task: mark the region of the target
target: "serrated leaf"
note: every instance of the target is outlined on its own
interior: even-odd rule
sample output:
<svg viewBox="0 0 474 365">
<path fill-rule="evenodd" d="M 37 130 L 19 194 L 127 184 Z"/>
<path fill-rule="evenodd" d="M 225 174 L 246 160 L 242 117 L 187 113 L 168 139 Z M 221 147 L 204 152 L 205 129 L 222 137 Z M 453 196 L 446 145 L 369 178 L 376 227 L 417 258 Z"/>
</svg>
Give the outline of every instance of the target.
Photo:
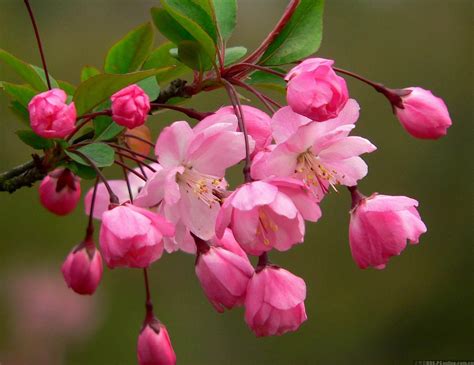
<svg viewBox="0 0 474 365">
<path fill-rule="evenodd" d="M 255 71 L 257 72 L 252 73 L 245 82 L 248 84 L 273 90 L 286 94 L 286 82 L 279 76 L 264 72 L 260 71 Z"/>
<path fill-rule="evenodd" d="M 187 66 L 180 62 L 174 57 L 171 57 L 170 50 L 176 47 L 176 45 L 170 42 L 168 42 L 161 45 L 153 51 L 145 62 L 142 68 L 144 70 L 153 68 L 170 67 L 174 67 L 166 72 L 161 73 L 156 75 L 156 80 L 160 83 L 164 83 L 179 77 L 191 71 Z"/>
<path fill-rule="evenodd" d="M 93 66 L 87 66 L 87 65 L 83 67 L 81 71 L 81 78 L 80 76 L 81 82 L 83 82 L 87 80 L 93 76 L 99 75 L 101 73 L 99 69 Z"/>
<path fill-rule="evenodd" d="M 247 48 L 239 46 L 235 47 L 225 48 L 225 58 L 224 62 L 225 66 L 226 66 L 230 65 L 243 57 L 247 52 Z"/>
<path fill-rule="evenodd" d="M 269 46 L 259 61 L 260 64 L 271 65 L 279 65 L 286 64 L 297 61 L 314 53 L 318 50 L 322 39 L 322 18 L 323 14 L 324 0 L 301 0 L 301 1 L 290 20 Z"/>
<path fill-rule="evenodd" d="M 95 135 L 94 139 L 97 141 L 105 141 L 110 140 L 114 138 L 124 130 L 124 127 L 117 124 L 113 121 L 111 117 L 105 116 L 101 116 L 94 119 L 93 124 L 94 122 Z"/>
<path fill-rule="evenodd" d="M 115 152 L 113 148 L 103 143 L 92 143 L 79 148 L 76 150 L 88 158 L 98 167 L 104 167 L 111 166 L 114 162 L 114 158 Z M 90 166 L 90 163 L 79 155 L 71 151 L 65 151 L 68 156 L 75 161 L 86 166 Z"/>
<path fill-rule="evenodd" d="M 102 74 L 94 76 L 79 85 L 73 97 L 78 115 L 81 115 L 90 111 L 95 107 L 107 100 L 111 95 L 127 86 L 138 82 L 149 77 L 168 70 L 170 68 L 163 68 L 161 69 L 154 69 L 137 72 L 126 74 L 115 75 L 111 74 Z"/>
<path fill-rule="evenodd" d="M 141 66 L 149 55 L 154 39 L 154 33 L 152 25 L 148 22 L 132 30 L 114 45 L 109 51 L 105 59 L 104 70 L 106 73 L 121 74 L 137 71 Z"/>
<path fill-rule="evenodd" d="M 2 87 L 6 94 L 15 101 L 22 105 L 26 109 L 28 105 L 31 100 L 38 92 L 31 87 L 26 85 L 15 84 L 7 82 L 3 82 Z"/>
<path fill-rule="evenodd" d="M 200 44 L 194 41 L 183 41 L 178 44 L 178 54 L 179 58 L 184 64 L 193 69 L 200 72 L 203 72 L 212 68 L 212 63 L 207 55 L 203 52 Z"/>
<path fill-rule="evenodd" d="M 29 130 L 20 130 L 16 132 L 16 133 L 21 140 L 26 144 L 35 149 L 41 150 L 43 149 L 47 149 L 53 147 L 54 144 L 52 140 L 44 138 L 34 133 L 33 131 Z"/>
<path fill-rule="evenodd" d="M 23 80 L 29 84 L 35 89 L 39 91 L 43 91 L 47 90 L 47 86 L 41 77 L 31 65 L 19 59 L 8 52 L 0 48 L 0 59 L 12 68 Z"/>
<path fill-rule="evenodd" d="M 215 18 L 219 32 L 224 41 L 228 40 L 232 34 L 235 28 L 237 19 L 237 4 L 236 0 L 208 0 L 213 8 Z"/>
</svg>

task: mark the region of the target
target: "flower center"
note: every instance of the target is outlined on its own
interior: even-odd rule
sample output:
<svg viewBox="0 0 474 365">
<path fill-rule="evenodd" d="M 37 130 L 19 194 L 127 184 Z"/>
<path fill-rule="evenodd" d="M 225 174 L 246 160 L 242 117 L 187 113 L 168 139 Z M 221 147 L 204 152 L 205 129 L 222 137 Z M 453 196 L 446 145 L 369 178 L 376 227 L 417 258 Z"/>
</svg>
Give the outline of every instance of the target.
<svg viewBox="0 0 474 365">
<path fill-rule="evenodd" d="M 268 246 L 269 244 L 270 246 L 270 241 L 268 237 L 268 235 L 271 231 L 276 232 L 277 232 L 279 227 L 267 216 L 262 208 L 260 208 L 258 212 L 259 216 L 259 223 L 257 227 L 257 236 L 259 236 L 263 241 L 264 245 Z"/>
<path fill-rule="evenodd" d="M 306 184 L 310 187 L 320 187 L 324 193 L 328 193 L 328 186 L 330 186 L 337 192 L 335 185 L 340 183 L 339 182 L 336 177 L 337 173 L 335 170 L 330 170 L 323 166 L 318 156 L 314 155 L 309 149 L 299 155 L 297 161 L 297 167 L 295 172 L 301 176 L 305 184 Z"/>
<path fill-rule="evenodd" d="M 219 178 L 215 176 L 200 173 L 190 168 L 186 168 L 183 173 L 177 176 L 178 183 L 182 183 L 181 184 L 187 192 L 191 191 L 198 199 L 202 201 L 210 207 L 217 203 L 220 204 L 222 197 L 222 193 L 225 189 L 225 182 L 223 182 L 223 178 Z"/>
</svg>

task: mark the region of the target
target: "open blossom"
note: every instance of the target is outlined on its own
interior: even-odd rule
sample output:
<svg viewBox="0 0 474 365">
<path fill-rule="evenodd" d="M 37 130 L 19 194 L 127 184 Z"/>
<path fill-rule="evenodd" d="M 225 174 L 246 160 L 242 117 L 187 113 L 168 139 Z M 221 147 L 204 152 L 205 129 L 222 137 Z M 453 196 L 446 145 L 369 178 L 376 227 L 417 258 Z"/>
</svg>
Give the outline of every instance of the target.
<svg viewBox="0 0 474 365">
<path fill-rule="evenodd" d="M 274 248 L 280 251 L 286 251 L 294 245 L 303 241 L 305 231 L 304 220 L 302 215 L 289 196 L 279 190 L 278 186 L 264 181 L 256 181 L 242 185 L 226 198 L 217 218 L 216 225 L 216 237 L 223 237 L 226 226 L 231 229 L 237 241 L 248 254 L 259 255 Z"/>
<path fill-rule="evenodd" d="M 247 289 L 247 293 L 245 301 L 245 321 L 257 336 L 266 336 L 281 335 L 288 332 L 297 330 L 303 322 L 307 319 L 304 302 L 306 295 L 306 286 L 304 280 L 294 275 L 287 270 L 271 265 L 269 265 L 256 272 L 250 281 Z"/>
<path fill-rule="evenodd" d="M 403 90 L 411 91 L 410 93 L 402 97 L 403 108 L 395 107 L 395 114 L 403 126 L 409 133 L 415 137 L 425 139 L 436 139 L 446 135 L 448 129 L 452 124 L 450 116 L 446 105 L 442 99 L 433 95 L 430 91 L 417 87 L 411 87 Z"/>
<path fill-rule="evenodd" d="M 372 196 L 362 198 L 352 210 L 349 231 L 349 236 L 352 255 L 359 267 L 364 269 L 370 266 L 380 269 L 384 269 L 390 257 L 400 254 L 406 248 L 407 240 L 411 243 L 418 243 L 420 235 L 425 233 L 427 229 L 416 208 L 419 204 L 416 200 L 403 196 L 392 196 L 373 194 Z"/>
<path fill-rule="evenodd" d="M 148 95 L 137 85 L 129 85 L 111 96 L 112 119 L 118 124 L 131 129 L 144 124 L 148 116 L 148 112 L 150 111 L 150 101 Z"/>
<path fill-rule="evenodd" d="M 210 246 L 202 241 L 198 250 L 198 255 L 195 268 L 196 274 L 205 293 L 211 303 L 218 312 L 223 312 L 225 308 L 230 309 L 236 306 L 242 305 L 244 301 L 247 285 L 254 272 L 254 270 L 246 255 L 234 238 L 231 231 L 228 228 L 224 233 L 223 239 L 217 240 Z"/>
<path fill-rule="evenodd" d="M 107 264 L 110 268 L 122 267 L 146 268 L 153 262 L 160 258 L 163 252 L 163 236 L 174 236 L 174 226 L 158 214 L 142 208 L 137 207 L 131 204 L 126 203 L 103 213 L 100 234 L 100 243 L 101 249 Z"/>
<path fill-rule="evenodd" d="M 359 115 L 359 107 L 356 100 L 350 99 L 338 117 L 322 123 L 317 123 L 293 112 L 290 107 L 285 107 L 276 112 L 272 119 L 273 125 L 273 135 L 277 145 L 269 152 L 264 152 L 260 155 L 251 169 L 252 177 L 256 179 L 262 179 L 270 176 L 283 177 L 294 177 L 302 180 L 314 192 L 316 200 L 320 201 L 332 186 L 335 190 L 338 184 L 349 186 L 356 185 L 357 181 L 365 176 L 368 170 L 367 165 L 358 155 L 374 151 L 376 147 L 366 139 L 355 136 L 349 136 L 350 131 L 354 128 Z"/>
<path fill-rule="evenodd" d="M 137 351 L 138 361 L 139 365 L 176 365 L 176 356 L 172 346 L 170 338 L 168 333 L 166 327 L 157 320 L 156 319 L 153 323 L 145 324 L 138 338 Z"/>
<path fill-rule="evenodd" d="M 345 105 L 348 100 L 348 91 L 346 83 L 344 79 L 335 73 L 332 67 L 334 61 L 320 58 L 312 58 L 304 61 L 289 71 L 286 77 L 288 82 L 287 91 L 287 101 L 289 106 L 297 113 L 307 117 L 315 121 L 320 122 L 337 117 L 339 113 Z"/>
<path fill-rule="evenodd" d="M 90 295 L 94 293 L 102 278 L 103 267 L 101 255 L 94 245 L 89 245 L 85 244 L 74 248 L 69 254 L 62 266 L 61 270 L 64 278 L 68 286 L 69 287 L 79 294 L 86 294 Z"/>
<path fill-rule="evenodd" d="M 71 213 L 76 207 L 80 199 L 81 193 L 80 179 L 67 169 L 56 169 L 44 178 L 41 183 L 39 189 L 39 195 L 41 204 L 52 213 L 62 216 Z"/>
<path fill-rule="evenodd" d="M 242 105 L 242 110 L 247 133 L 255 142 L 255 149 L 251 156 L 264 149 L 270 144 L 272 139 L 271 120 L 270 116 L 264 112 L 251 106 L 246 105 Z M 210 126 L 213 124 L 221 122 L 223 116 L 235 115 L 233 106 L 227 106 L 219 109 L 212 115 L 205 118 L 195 127 L 194 132 L 201 130 Z M 240 131 L 238 124 L 236 130 Z"/>
<path fill-rule="evenodd" d="M 70 134 L 75 129 L 76 115 L 76 109 L 73 101 L 70 105 L 66 104 L 67 98 L 67 94 L 61 89 L 55 88 L 37 95 L 32 98 L 28 105 L 31 126 L 33 131 L 40 136 L 47 138 L 63 138 Z"/>
<path fill-rule="evenodd" d="M 227 168 L 239 162 L 245 157 L 244 138 L 242 133 L 235 131 L 237 121 L 235 116 L 222 116 L 221 122 L 213 124 L 206 128 L 197 128 L 195 132 L 186 122 L 176 122 L 162 131 L 156 143 L 156 154 L 162 169 L 151 176 L 135 200 L 135 204 L 144 207 L 154 207 L 163 204 L 182 220 L 183 224 L 194 234 L 204 240 L 208 240 L 214 236 L 215 219 L 219 210 L 223 191 L 226 185 L 224 177 Z M 253 139 L 250 145 L 253 149 Z"/>
</svg>

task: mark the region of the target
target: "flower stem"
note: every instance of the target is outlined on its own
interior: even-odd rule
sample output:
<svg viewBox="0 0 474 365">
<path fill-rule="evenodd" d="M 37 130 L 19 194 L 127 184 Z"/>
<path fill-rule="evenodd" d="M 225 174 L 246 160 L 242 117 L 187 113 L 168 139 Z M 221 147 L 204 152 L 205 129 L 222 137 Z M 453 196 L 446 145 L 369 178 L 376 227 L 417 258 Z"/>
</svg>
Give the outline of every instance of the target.
<svg viewBox="0 0 474 365">
<path fill-rule="evenodd" d="M 91 202 L 91 205 L 89 213 L 88 223 L 86 231 L 86 236 L 85 241 L 87 242 L 91 241 L 94 231 L 93 217 L 95 204 L 96 200 L 96 195 L 98 187 L 99 180 L 99 176 L 97 176 L 94 186 L 93 191 Z"/>
<path fill-rule="evenodd" d="M 144 268 L 143 271 L 144 275 L 144 279 L 146 295 L 146 303 L 145 301 L 146 314 L 145 323 L 149 323 L 153 321 L 154 320 L 153 305 L 151 298 L 151 297 L 148 274 L 147 268 Z"/>
<path fill-rule="evenodd" d="M 138 156 L 155 163 L 159 163 L 158 162 L 157 160 L 143 154 L 136 152 L 129 148 L 121 146 L 117 144 L 109 142 L 110 143 L 106 143 L 110 146 L 117 149 L 122 150 L 131 154 L 134 155 Z"/>
<path fill-rule="evenodd" d="M 241 87 L 254 94 L 266 107 L 270 112 L 272 114 L 276 112 L 276 109 L 270 104 L 273 104 L 281 109 L 281 105 L 280 105 L 275 101 L 269 97 L 262 93 L 257 90 L 251 86 L 237 79 L 231 79 L 230 81 L 234 84 Z"/>
<path fill-rule="evenodd" d="M 152 110 L 163 109 L 168 109 L 177 111 L 182 113 L 192 118 L 200 121 L 201 120 L 208 116 L 213 114 L 214 113 L 207 112 L 203 112 L 195 111 L 197 110 L 191 108 L 187 108 L 175 105 L 159 103 L 150 103 Z"/>
<path fill-rule="evenodd" d="M 361 193 L 359 191 L 357 186 L 348 187 L 349 192 L 350 190 L 352 200 L 351 209 L 354 209 L 360 202 L 366 198 L 366 196 Z"/>
<path fill-rule="evenodd" d="M 145 177 L 128 166 L 124 163 L 120 161 L 116 160 L 115 159 L 114 163 L 120 166 L 124 169 L 132 173 L 144 181 L 147 181 L 146 177 Z M 119 157 L 121 157 L 120 155 Z"/>
</svg>

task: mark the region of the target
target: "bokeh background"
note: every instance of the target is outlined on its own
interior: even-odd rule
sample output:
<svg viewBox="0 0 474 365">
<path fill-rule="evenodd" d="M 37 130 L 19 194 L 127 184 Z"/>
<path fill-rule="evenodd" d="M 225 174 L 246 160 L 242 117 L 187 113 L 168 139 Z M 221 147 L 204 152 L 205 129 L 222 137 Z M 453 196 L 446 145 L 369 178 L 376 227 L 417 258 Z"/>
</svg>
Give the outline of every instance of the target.
<svg viewBox="0 0 474 365">
<path fill-rule="evenodd" d="M 472 132 L 473 2 L 469 0 L 328 0 L 325 11 L 324 40 L 318 55 L 336 60 L 338 66 L 355 71 L 393 87 L 422 86 L 443 97 L 449 107 L 454 124 L 447 137 L 437 141 L 419 141 L 407 135 L 394 118 L 387 102 L 365 85 L 349 80 L 350 91 L 362 107 L 356 134 L 368 137 L 380 149 L 364 158 L 369 164 L 369 175 L 360 185 L 363 191 L 415 197 L 420 201 L 420 211 L 429 229 L 418 246 L 411 246 L 399 257 L 393 258 L 385 271 L 359 270 L 351 259 L 347 236 L 349 196 L 344 189 L 324 200 L 322 221 L 308 226 L 307 242 L 284 254 L 274 253 L 270 259 L 306 279 L 308 289 L 306 305 L 309 319 L 298 332 L 274 338 L 256 339 L 244 324 L 242 308 L 220 315 L 215 312 L 202 293 L 194 274 L 194 258 L 184 254 L 166 255 L 151 268 L 152 291 L 158 315 L 168 327 L 180 364 L 204 365 L 383 364 L 411 364 L 414 359 L 473 359 L 473 195 Z M 66 254 L 83 236 L 86 222 L 82 204 L 73 215 L 62 218 L 55 217 L 39 206 L 36 187 L 23 189 L 12 195 L 0 193 L 0 364 L 5 365 L 94 364 L 127 365 L 136 363 L 135 347 L 137 335 L 144 316 L 142 272 L 138 270 L 106 270 L 98 295 L 93 298 L 79 298 L 64 288 L 59 269 Z M 158 0 L 32 0 L 42 36 L 50 70 L 56 78 L 78 83 L 82 65 L 101 66 L 107 49 L 127 31 L 149 19 L 148 10 Z M 23 3 L 17 0 L 0 0 L 0 46 L 31 63 L 40 64 L 32 30 Z M 287 2 L 283 0 L 239 0 L 239 24 L 230 44 L 255 47 L 277 21 Z M 8 109 L 6 95 L 0 95 L 0 167 L 2 171 L 28 159 L 31 152 L 13 133 L 22 125 Z M 197 96 L 190 104 L 201 110 L 211 110 L 227 102 L 222 92 Z M 151 119 L 154 135 L 167 123 L 182 117 L 169 112 Z M 0 80 L 18 81 L 12 72 L 0 63 Z"/>
</svg>

